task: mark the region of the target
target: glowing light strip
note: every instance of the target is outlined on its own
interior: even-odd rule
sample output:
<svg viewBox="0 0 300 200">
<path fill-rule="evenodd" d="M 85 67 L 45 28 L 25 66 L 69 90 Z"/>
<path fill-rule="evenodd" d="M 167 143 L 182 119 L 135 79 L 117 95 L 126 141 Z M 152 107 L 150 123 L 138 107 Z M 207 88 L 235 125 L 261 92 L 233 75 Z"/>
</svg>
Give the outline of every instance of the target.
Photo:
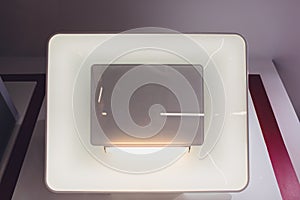
<svg viewBox="0 0 300 200">
<path fill-rule="evenodd" d="M 184 116 L 199 117 L 203 117 L 204 115 L 204 113 L 160 113 L 160 116 L 176 116 L 174 117 L 181 116 L 179 117 Z"/>
<path fill-rule="evenodd" d="M 100 89 L 98 99 L 98 103 L 100 103 L 103 89 L 101 86 Z"/>
</svg>

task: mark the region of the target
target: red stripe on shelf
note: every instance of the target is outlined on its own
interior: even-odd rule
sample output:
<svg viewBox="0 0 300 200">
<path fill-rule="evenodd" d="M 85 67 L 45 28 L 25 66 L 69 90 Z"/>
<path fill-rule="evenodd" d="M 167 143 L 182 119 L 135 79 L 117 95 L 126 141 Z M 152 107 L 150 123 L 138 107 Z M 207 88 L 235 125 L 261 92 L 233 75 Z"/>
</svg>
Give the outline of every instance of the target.
<svg viewBox="0 0 300 200">
<path fill-rule="evenodd" d="M 300 185 L 286 148 L 283 140 L 275 117 L 267 95 L 261 79 L 260 75 L 249 75 L 249 87 L 252 98 L 257 115 L 263 135 L 268 151 L 279 188 L 283 199 L 286 200 L 300 199 Z"/>
</svg>

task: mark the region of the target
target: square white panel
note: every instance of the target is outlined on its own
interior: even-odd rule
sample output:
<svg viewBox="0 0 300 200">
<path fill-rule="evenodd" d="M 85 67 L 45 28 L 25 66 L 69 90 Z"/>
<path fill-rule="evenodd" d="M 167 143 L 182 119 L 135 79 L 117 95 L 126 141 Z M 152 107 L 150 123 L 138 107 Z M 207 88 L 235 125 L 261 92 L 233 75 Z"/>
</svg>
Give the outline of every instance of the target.
<svg viewBox="0 0 300 200">
<path fill-rule="evenodd" d="M 125 34 L 121 35 L 111 34 L 59 34 L 54 36 L 49 40 L 47 86 L 47 119 L 46 182 L 49 188 L 55 191 L 94 192 L 185 192 L 208 191 L 240 191 L 248 184 L 248 133 L 247 88 L 246 45 L 244 40 L 241 36 L 234 34 Z M 204 88 L 204 141 L 201 146 L 193 147 L 189 150 L 185 147 L 168 147 L 161 151 L 149 149 L 152 155 L 148 156 L 149 151 L 143 154 L 129 154 L 133 149 L 122 151 L 117 148 L 110 148 L 105 151 L 103 147 L 92 145 L 90 141 L 91 123 L 90 119 L 91 81 L 91 67 L 95 64 L 112 64 L 191 64 L 203 66 Z"/>
</svg>

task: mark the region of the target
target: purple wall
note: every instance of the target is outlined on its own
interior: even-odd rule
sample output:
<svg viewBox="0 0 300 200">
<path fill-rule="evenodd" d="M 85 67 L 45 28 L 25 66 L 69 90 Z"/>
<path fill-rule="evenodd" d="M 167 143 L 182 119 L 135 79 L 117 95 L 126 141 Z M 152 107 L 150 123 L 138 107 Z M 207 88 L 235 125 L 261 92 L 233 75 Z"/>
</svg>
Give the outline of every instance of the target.
<svg viewBox="0 0 300 200">
<path fill-rule="evenodd" d="M 79 31 L 83 32 L 92 31 L 116 31 L 145 26 L 160 26 L 186 32 L 237 32 L 243 34 L 248 42 L 250 59 L 265 58 L 275 60 L 277 68 L 290 96 L 294 106 L 300 117 L 300 92 L 298 92 L 300 69 L 300 21 L 300 1 L 294 0 L 226 0 L 189 1 L 171 0 L 153 0 L 149 1 L 135 0 L 110 1 L 90 0 L 52 0 L 44 1 L 34 0 L 20 1 L 3 0 L 0 9 L 0 56 L 46 56 L 46 48 L 47 40 L 53 33 L 62 32 Z"/>
</svg>

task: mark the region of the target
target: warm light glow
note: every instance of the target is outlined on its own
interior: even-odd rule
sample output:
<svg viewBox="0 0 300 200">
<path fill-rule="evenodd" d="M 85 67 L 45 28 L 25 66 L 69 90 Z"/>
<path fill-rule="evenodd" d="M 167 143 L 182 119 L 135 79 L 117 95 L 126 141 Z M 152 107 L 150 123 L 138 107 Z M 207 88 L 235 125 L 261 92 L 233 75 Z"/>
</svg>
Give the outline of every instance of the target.
<svg viewBox="0 0 300 200">
<path fill-rule="evenodd" d="M 170 147 L 175 145 L 181 147 L 186 147 L 187 143 L 185 142 L 178 143 L 180 142 L 173 143 L 175 142 L 171 140 L 172 141 L 167 140 L 169 141 L 144 141 L 146 142 L 139 141 L 135 142 L 129 141 L 114 141 L 110 143 L 112 145 L 118 147 L 156 147 Z"/>
<path fill-rule="evenodd" d="M 106 147 L 105 149 L 106 153 L 117 153 L 119 151 L 123 151 L 132 154 L 148 154 L 155 153 L 164 149 L 165 148 L 181 148 L 186 150 L 187 151 L 188 151 L 188 147 Z"/>
</svg>

